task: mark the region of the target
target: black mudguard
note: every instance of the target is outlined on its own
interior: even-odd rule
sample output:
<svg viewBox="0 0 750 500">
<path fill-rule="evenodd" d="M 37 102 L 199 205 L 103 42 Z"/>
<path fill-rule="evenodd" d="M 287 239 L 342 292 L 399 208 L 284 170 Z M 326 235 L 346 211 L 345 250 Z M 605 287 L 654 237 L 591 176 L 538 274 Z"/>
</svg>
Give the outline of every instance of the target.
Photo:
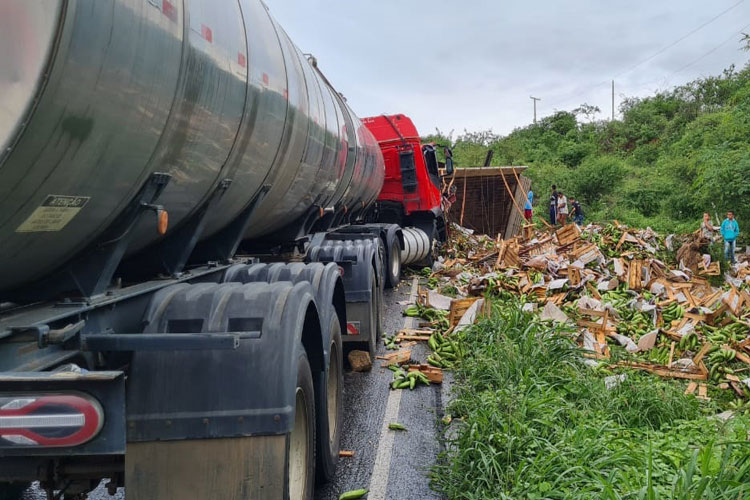
<svg viewBox="0 0 750 500">
<path fill-rule="evenodd" d="M 217 438 L 288 433 L 293 427 L 298 354 L 303 343 L 310 357 L 321 359 L 323 354 L 315 296 L 311 283 L 273 282 L 180 285 L 167 288 L 155 296 L 144 316 L 144 333 L 213 333 L 242 332 L 242 339 L 234 350 L 136 352 L 133 356 L 127 390 L 127 438 L 129 442 L 142 441 Z"/>
</svg>

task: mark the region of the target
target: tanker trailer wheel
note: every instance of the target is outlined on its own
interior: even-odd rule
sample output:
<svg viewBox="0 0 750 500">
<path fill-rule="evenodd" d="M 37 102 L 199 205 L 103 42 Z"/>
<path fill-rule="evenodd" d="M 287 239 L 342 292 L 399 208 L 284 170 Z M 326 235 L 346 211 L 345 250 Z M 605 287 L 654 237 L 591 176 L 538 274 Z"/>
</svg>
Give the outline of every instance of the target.
<svg viewBox="0 0 750 500">
<path fill-rule="evenodd" d="M 385 285 L 389 288 L 395 288 L 400 281 L 401 267 L 401 246 L 397 237 L 394 237 L 388 256 L 388 260 L 386 268 L 386 280 Z"/>
<path fill-rule="evenodd" d="M 125 467 L 126 493 L 128 497 L 152 500 L 188 499 L 217 500 L 265 500 L 271 498 L 290 500 L 313 500 L 315 469 L 315 393 L 310 365 L 302 345 L 300 345 L 295 390 L 294 424 L 291 432 L 285 435 L 265 435 L 248 437 L 128 443 Z"/>
<path fill-rule="evenodd" d="M 315 397 L 312 374 L 308 359 L 303 349 L 300 345 L 300 353 L 298 360 L 298 369 L 295 393 L 295 406 L 294 427 L 289 436 L 287 448 L 287 473 L 285 490 L 289 492 L 288 500 L 312 500 L 314 492 L 315 466 Z"/>
<path fill-rule="evenodd" d="M 343 353 L 340 323 L 337 314 L 333 311 L 330 324 L 331 339 L 329 363 L 321 384 L 325 384 L 322 390 L 318 391 L 317 422 L 316 447 L 317 468 L 316 469 L 317 479 L 322 482 L 328 482 L 334 477 L 339 457 L 343 396 Z"/>
</svg>

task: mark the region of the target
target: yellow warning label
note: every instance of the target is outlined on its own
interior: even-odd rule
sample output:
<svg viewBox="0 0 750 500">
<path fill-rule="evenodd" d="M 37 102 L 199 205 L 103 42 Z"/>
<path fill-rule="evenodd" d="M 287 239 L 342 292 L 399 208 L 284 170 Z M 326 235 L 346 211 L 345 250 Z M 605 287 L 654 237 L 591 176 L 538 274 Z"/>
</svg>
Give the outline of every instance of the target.
<svg viewBox="0 0 750 500">
<path fill-rule="evenodd" d="M 47 232 L 58 231 L 64 228 L 87 203 L 91 197 L 75 196 L 53 195 L 48 195 L 42 204 L 38 207 L 32 213 L 16 230 L 16 232 Z"/>
</svg>

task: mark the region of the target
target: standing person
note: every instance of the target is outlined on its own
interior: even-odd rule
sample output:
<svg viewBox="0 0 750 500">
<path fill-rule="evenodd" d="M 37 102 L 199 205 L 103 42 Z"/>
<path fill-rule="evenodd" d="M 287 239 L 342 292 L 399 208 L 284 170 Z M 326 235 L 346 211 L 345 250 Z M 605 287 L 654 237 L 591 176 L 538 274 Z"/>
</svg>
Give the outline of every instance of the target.
<svg viewBox="0 0 750 500">
<path fill-rule="evenodd" d="M 558 195 L 556 185 L 552 185 L 552 191 L 551 195 L 549 199 L 549 212 L 550 224 L 554 226 L 556 223 L 556 215 L 557 211 Z"/>
<path fill-rule="evenodd" d="M 532 211 L 533 195 L 533 191 L 529 190 L 526 203 L 525 202 L 524 211 L 524 216 L 527 221 L 530 222 L 532 221 Z"/>
<path fill-rule="evenodd" d="M 737 221 L 735 220 L 733 211 L 728 211 L 726 219 L 722 223 L 720 229 L 721 234 L 724 240 L 724 255 L 731 263 L 733 266 L 735 263 L 735 257 L 736 239 L 739 234 L 739 229 Z"/>
<path fill-rule="evenodd" d="M 700 227 L 700 233 L 702 238 L 708 239 L 712 244 L 715 239 L 716 233 L 719 229 L 719 228 L 712 225 L 710 218 L 710 214 L 706 211 L 703 215 L 703 220 Z"/>
<path fill-rule="evenodd" d="M 566 225 L 567 218 L 568 212 L 567 198 L 565 196 L 562 192 L 558 192 L 558 201 L 557 205 L 558 221 L 562 226 Z"/>
<path fill-rule="evenodd" d="M 584 215 L 580 204 L 578 201 L 571 197 L 569 201 L 572 208 L 572 212 L 571 212 L 573 220 L 576 224 L 581 225 L 583 224 Z"/>
</svg>

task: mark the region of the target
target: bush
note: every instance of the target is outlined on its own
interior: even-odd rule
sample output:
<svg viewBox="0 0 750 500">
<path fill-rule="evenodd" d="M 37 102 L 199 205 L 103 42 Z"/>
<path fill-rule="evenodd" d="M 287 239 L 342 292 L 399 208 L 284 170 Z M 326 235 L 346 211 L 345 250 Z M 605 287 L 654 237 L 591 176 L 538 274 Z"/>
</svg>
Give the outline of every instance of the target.
<svg viewBox="0 0 750 500">
<path fill-rule="evenodd" d="M 604 156 L 595 158 L 589 158 L 576 169 L 571 181 L 573 194 L 585 202 L 590 204 L 597 201 L 602 197 L 614 191 L 624 176 L 626 171 L 623 160 L 613 156 Z"/>
</svg>

